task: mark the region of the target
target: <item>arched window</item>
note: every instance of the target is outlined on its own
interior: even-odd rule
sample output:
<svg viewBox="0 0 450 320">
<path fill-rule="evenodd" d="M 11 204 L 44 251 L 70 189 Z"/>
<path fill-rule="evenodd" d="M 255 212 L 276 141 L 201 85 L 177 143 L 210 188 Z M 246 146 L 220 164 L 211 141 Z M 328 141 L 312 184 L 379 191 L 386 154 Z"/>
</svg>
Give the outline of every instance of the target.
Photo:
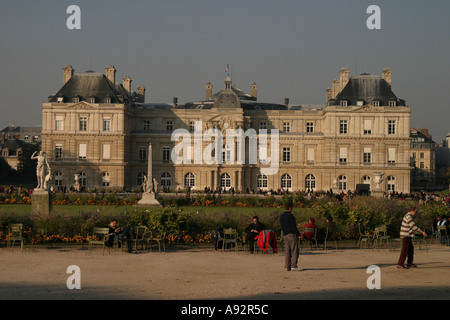
<svg viewBox="0 0 450 320">
<path fill-rule="evenodd" d="M 164 172 L 161 176 L 161 186 L 164 187 L 170 187 L 171 185 L 171 177 L 170 173 L 166 172 Z"/>
<path fill-rule="evenodd" d="M 305 189 L 308 190 L 315 190 L 316 186 L 316 179 L 314 175 L 310 174 L 306 176 L 305 181 Z"/>
<path fill-rule="evenodd" d="M 396 190 L 396 180 L 394 176 L 388 176 L 387 179 L 387 191 L 395 192 Z"/>
<path fill-rule="evenodd" d="M 195 185 L 195 177 L 193 173 L 190 172 L 186 174 L 184 180 L 184 186 L 187 187 L 194 187 Z"/>
<path fill-rule="evenodd" d="M 281 187 L 285 189 L 291 188 L 292 184 L 292 179 L 290 175 L 288 174 L 283 174 L 281 178 Z"/>
<path fill-rule="evenodd" d="M 85 172 L 78 172 L 79 177 L 79 181 L 78 181 L 80 186 L 85 187 L 87 184 L 87 176 Z"/>
<path fill-rule="evenodd" d="M 144 181 L 145 173 L 143 172 L 139 172 L 137 176 L 137 183 L 136 181 L 137 186 L 141 186 L 142 185 Z"/>
<path fill-rule="evenodd" d="M 362 183 L 365 184 L 369 184 L 369 185 L 371 184 L 371 180 L 370 176 L 366 175 L 362 177 Z"/>
<path fill-rule="evenodd" d="M 110 185 L 110 173 L 108 172 L 103 172 L 101 175 L 102 182 L 102 186 L 105 187 L 109 187 Z"/>
<path fill-rule="evenodd" d="M 231 178 L 229 174 L 227 173 L 225 173 L 221 175 L 220 180 L 220 187 L 223 188 L 230 188 L 231 186 Z"/>
<path fill-rule="evenodd" d="M 338 177 L 338 186 L 339 190 L 347 190 L 347 180 L 346 176 L 342 175 Z"/>
<path fill-rule="evenodd" d="M 60 171 L 56 171 L 54 175 L 54 182 L 55 186 L 62 186 L 63 184 L 63 176 L 61 172 Z"/>
<path fill-rule="evenodd" d="M 257 188 L 267 188 L 268 186 L 268 180 L 267 176 L 263 174 L 259 174 L 257 178 Z"/>
</svg>

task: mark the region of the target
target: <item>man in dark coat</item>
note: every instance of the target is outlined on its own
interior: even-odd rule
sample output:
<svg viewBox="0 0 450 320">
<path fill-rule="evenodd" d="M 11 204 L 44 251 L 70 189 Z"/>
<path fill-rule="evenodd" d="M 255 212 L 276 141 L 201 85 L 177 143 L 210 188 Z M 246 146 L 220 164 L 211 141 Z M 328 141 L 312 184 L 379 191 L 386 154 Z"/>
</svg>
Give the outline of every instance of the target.
<svg viewBox="0 0 450 320">
<path fill-rule="evenodd" d="M 254 249 L 254 245 L 255 239 L 259 234 L 261 231 L 265 229 L 265 228 L 264 224 L 260 222 L 258 216 L 254 216 L 252 219 L 252 223 L 248 225 L 245 231 L 247 233 L 245 241 L 247 243 L 249 243 L 249 249 L 251 254 L 253 253 Z"/>
</svg>

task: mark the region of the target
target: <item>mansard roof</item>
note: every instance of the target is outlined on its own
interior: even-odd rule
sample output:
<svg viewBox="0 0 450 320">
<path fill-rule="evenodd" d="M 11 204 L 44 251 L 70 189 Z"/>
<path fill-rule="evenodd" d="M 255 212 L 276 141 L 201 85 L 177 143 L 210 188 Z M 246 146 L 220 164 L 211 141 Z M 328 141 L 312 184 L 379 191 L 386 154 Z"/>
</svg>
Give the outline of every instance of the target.
<svg viewBox="0 0 450 320">
<path fill-rule="evenodd" d="M 347 106 L 356 106 L 358 101 L 363 101 L 363 104 L 371 104 L 375 101 L 379 101 L 379 106 L 389 106 L 389 101 L 395 101 L 397 106 L 405 106 L 406 104 L 405 100 L 399 99 L 393 92 L 390 84 L 386 80 L 381 77 L 368 74 L 365 73 L 358 76 L 354 76 L 349 79 L 349 81 L 341 92 L 337 95 L 335 99 L 331 99 L 328 104 L 332 106 L 340 106 L 342 101 L 347 101 Z"/>
<path fill-rule="evenodd" d="M 113 83 L 103 74 L 102 74 L 90 70 L 82 73 L 75 73 L 63 86 L 56 94 L 49 97 L 49 102 L 58 102 L 58 98 L 63 98 L 63 102 L 73 102 L 74 98 L 78 98 L 81 101 L 88 101 L 89 98 L 95 98 L 97 103 L 106 101 L 105 99 L 109 98 L 111 103 L 130 103 L 135 101 L 135 97 L 126 91 L 122 84 L 117 83 Z"/>
</svg>

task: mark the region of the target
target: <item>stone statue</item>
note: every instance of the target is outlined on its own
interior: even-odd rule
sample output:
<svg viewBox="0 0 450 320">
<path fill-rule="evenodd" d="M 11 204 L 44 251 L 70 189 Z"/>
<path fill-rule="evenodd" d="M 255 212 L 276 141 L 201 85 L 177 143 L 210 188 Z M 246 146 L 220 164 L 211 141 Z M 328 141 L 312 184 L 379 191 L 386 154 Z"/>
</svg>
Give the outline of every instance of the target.
<svg viewBox="0 0 450 320">
<path fill-rule="evenodd" d="M 79 178 L 79 174 L 74 174 L 74 182 L 75 180 L 74 189 L 77 191 L 81 190 L 80 189 Z"/>
<path fill-rule="evenodd" d="M 38 182 L 37 189 L 46 189 L 47 182 L 46 184 L 45 180 L 49 173 L 51 178 L 51 169 L 46 156 L 45 152 L 41 151 L 39 153 L 36 151 L 32 154 L 31 158 L 32 160 L 37 159 L 37 163 L 36 172 Z M 48 172 L 46 175 L 46 171 Z"/>
<path fill-rule="evenodd" d="M 157 193 L 158 185 L 157 181 L 154 177 L 153 180 L 153 192 L 156 194 Z"/>
<path fill-rule="evenodd" d="M 52 173 L 50 168 L 49 167 L 48 172 L 44 180 L 44 187 L 42 188 L 46 189 L 50 187 L 51 181 L 53 177 L 52 178 Z"/>
<path fill-rule="evenodd" d="M 143 192 L 146 193 L 153 193 L 153 185 L 152 180 L 147 177 L 148 176 L 144 176 L 144 180 L 142 184 Z"/>
</svg>

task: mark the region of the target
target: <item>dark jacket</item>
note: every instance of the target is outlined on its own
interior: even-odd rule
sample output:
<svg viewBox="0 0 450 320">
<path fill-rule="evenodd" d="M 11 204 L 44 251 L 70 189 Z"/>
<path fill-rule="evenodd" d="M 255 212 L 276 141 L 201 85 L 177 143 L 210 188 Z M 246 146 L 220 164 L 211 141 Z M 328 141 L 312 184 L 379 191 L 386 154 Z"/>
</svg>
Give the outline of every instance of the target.
<svg viewBox="0 0 450 320">
<path fill-rule="evenodd" d="M 281 228 L 283 232 L 283 235 L 291 234 L 295 234 L 297 237 L 301 235 L 297 227 L 297 224 L 295 218 L 291 212 L 285 212 L 281 215 L 280 220 Z"/>
</svg>

